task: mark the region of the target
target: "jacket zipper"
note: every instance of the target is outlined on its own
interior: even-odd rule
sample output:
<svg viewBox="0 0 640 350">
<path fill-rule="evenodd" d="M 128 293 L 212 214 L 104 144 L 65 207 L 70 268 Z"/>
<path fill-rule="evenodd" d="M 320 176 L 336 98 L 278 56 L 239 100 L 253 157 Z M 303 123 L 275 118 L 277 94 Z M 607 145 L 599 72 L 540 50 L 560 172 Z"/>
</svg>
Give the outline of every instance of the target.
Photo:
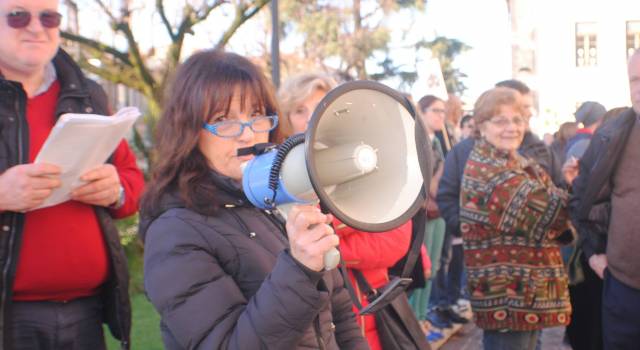
<svg viewBox="0 0 640 350">
<path fill-rule="evenodd" d="M 281 235 L 277 235 L 280 240 L 285 244 L 285 246 L 289 247 L 289 243 L 286 229 L 286 225 L 281 221 L 278 218 L 273 212 L 269 211 L 260 211 L 266 216 L 268 220 L 274 224 L 281 231 Z"/>
</svg>

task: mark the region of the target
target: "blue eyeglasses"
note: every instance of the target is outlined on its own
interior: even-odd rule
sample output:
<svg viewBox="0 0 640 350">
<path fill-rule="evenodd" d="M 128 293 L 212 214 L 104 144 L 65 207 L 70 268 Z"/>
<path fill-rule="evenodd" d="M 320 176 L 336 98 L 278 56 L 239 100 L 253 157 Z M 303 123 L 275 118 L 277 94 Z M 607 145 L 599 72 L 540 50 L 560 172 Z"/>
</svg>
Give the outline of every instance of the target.
<svg viewBox="0 0 640 350">
<path fill-rule="evenodd" d="M 212 124 L 204 123 L 203 128 L 215 135 L 224 138 L 231 138 L 239 136 L 243 133 L 245 127 L 249 127 L 254 133 L 261 133 L 268 132 L 276 128 L 278 124 L 278 115 L 273 115 L 271 116 L 260 116 L 252 118 L 249 122 L 244 122 L 237 120 L 229 120 L 218 122 Z"/>
</svg>

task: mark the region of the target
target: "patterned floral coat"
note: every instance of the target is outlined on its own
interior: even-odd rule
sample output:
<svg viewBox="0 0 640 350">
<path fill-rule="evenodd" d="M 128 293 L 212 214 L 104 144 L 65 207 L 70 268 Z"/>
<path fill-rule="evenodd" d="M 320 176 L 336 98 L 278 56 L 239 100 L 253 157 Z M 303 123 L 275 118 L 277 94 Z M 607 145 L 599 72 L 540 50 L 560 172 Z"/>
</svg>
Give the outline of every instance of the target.
<svg viewBox="0 0 640 350">
<path fill-rule="evenodd" d="M 555 187 L 542 168 L 520 156 L 501 151 L 483 139 L 476 143 L 466 164 L 463 177 L 460 202 L 460 227 L 464 241 L 465 257 L 472 306 L 476 323 L 481 328 L 491 330 L 527 331 L 569 324 L 571 310 L 568 294 L 568 283 L 557 239 L 568 229 L 567 210 L 567 193 Z"/>
</svg>

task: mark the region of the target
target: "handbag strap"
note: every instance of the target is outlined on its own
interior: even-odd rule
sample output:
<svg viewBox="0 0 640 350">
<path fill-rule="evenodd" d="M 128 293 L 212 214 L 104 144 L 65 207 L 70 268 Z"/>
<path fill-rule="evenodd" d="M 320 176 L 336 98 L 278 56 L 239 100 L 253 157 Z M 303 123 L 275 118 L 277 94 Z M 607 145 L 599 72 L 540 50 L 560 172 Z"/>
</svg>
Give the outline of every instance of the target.
<svg viewBox="0 0 640 350">
<path fill-rule="evenodd" d="M 412 240 L 405 264 L 401 276 L 403 278 L 407 278 L 413 269 L 419 255 L 421 244 L 423 243 L 425 231 L 424 227 L 426 224 L 426 213 L 422 210 L 414 217 L 413 224 L 416 225 L 413 229 L 417 229 L 417 234 L 412 236 Z M 344 284 L 348 291 L 354 304 L 360 311 L 363 307 L 356 293 L 349 277 L 345 262 L 341 258 L 340 266 L 340 270 L 344 280 Z M 375 295 L 376 291 L 372 288 L 360 270 L 356 269 L 351 269 L 352 272 L 361 291 L 368 296 Z M 375 235 L 380 233 L 371 233 Z"/>
<path fill-rule="evenodd" d="M 412 220 L 412 230 L 417 233 L 412 236 L 412 240 L 405 264 L 400 277 L 405 278 L 409 277 L 414 268 L 420 253 L 420 248 L 424 241 L 426 221 L 427 221 L 426 213 L 424 210 L 420 210 L 414 217 Z"/>
<path fill-rule="evenodd" d="M 353 285 L 350 280 L 344 260 L 341 259 L 340 266 L 340 271 L 344 281 L 344 285 L 346 288 L 350 296 L 353 303 L 356 307 L 360 311 L 363 307 L 354 289 Z"/>
</svg>

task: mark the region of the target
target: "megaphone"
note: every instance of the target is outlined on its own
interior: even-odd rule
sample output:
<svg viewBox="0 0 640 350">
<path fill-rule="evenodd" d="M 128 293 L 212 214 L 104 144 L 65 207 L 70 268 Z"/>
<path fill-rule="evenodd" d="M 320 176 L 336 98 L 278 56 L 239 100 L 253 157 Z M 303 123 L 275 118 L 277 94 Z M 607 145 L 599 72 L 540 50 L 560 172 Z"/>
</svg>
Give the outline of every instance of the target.
<svg viewBox="0 0 640 350">
<path fill-rule="evenodd" d="M 247 197 L 256 207 L 264 209 L 282 208 L 296 203 L 311 204 L 320 201 L 321 205 L 346 225 L 361 231 L 374 232 L 387 231 L 397 227 L 411 219 L 421 207 L 426 197 L 423 188 L 424 179 L 430 178 L 430 161 L 424 149 L 426 135 L 421 128 L 417 132 L 414 109 L 404 96 L 387 86 L 371 81 L 355 81 L 343 84 L 329 92 L 321 101 L 314 111 L 305 134 L 294 135 L 277 148 L 256 157 L 246 163 L 243 172 L 243 189 Z M 325 255 L 325 269 L 333 269 L 339 262 L 339 253 L 334 249 Z"/>
</svg>

